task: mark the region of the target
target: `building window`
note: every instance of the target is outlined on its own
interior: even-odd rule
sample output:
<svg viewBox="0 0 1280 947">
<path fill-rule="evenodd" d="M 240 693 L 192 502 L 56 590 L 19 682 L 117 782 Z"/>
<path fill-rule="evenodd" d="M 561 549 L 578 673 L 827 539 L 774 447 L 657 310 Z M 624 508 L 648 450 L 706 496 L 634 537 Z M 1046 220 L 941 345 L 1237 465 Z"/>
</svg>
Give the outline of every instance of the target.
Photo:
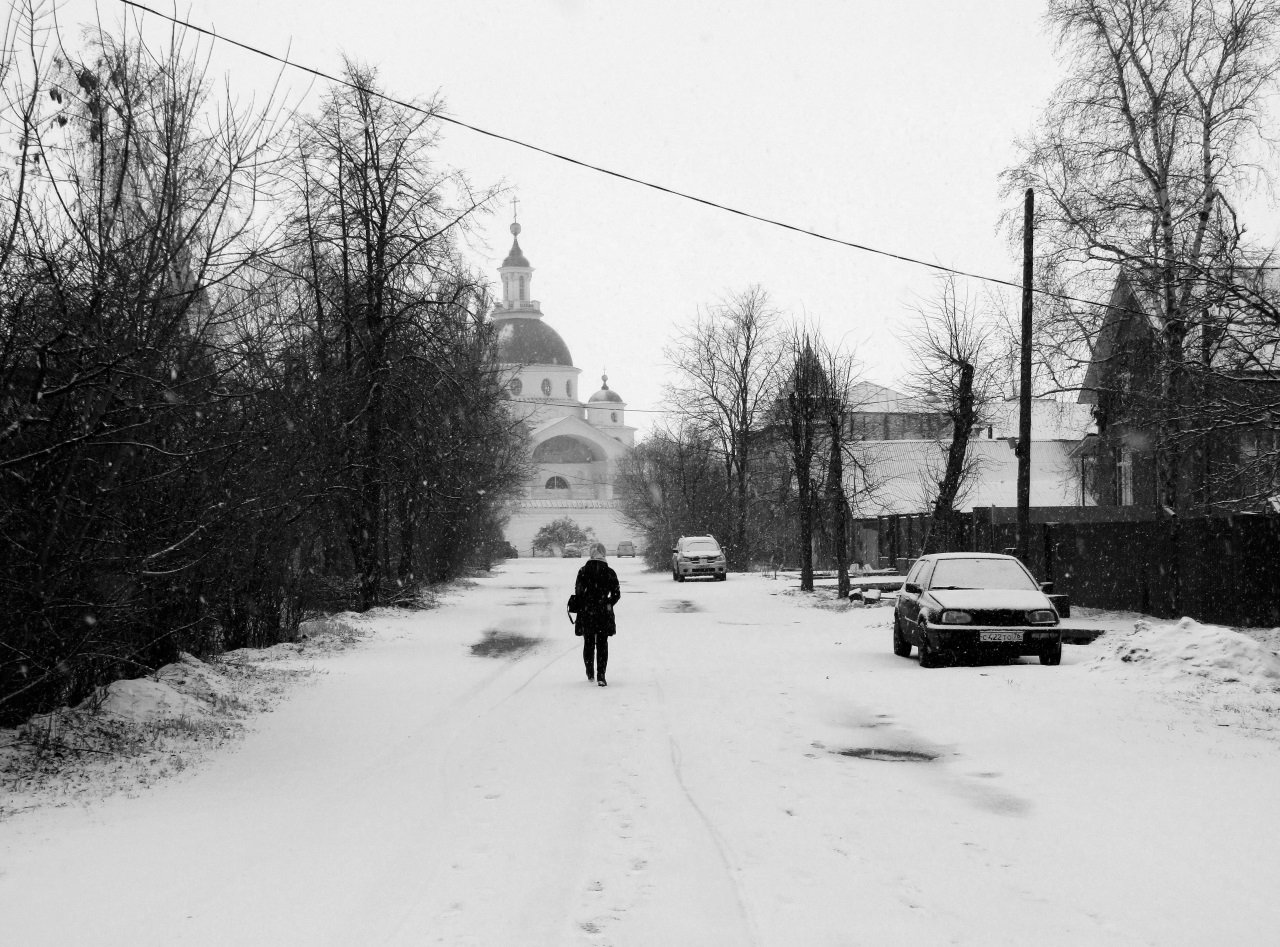
<svg viewBox="0 0 1280 947">
<path fill-rule="evenodd" d="M 1127 449 L 1122 449 L 1117 471 L 1118 481 L 1118 506 L 1134 506 L 1134 485 L 1133 452 Z"/>
<path fill-rule="evenodd" d="M 508 388 L 512 396 L 519 396 L 522 391 L 522 381 L 518 378 L 515 378 L 510 381 Z"/>
<path fill-rule="evenodd" d="M 550 397 L 552 392 L 552 384 L 550 379 L 543 379 L 541 385 L 541 390 L 544 397 Z"/>
<path fill-rule="evenodd" d="M 522 302 L 527 300 L 527 278 L 524 276 L 519 276 L 519 298 Z"/>
<path fill-rule="evenodd" d="M 566 397 L 570 399 L 573 397 L 572 390 L 572 385 L 571 381 L 566 381 L 565 386 Z"/>
<path fill-rule="evenodd" d="M 1098 499 L 1097 476 L 1097 456 L 1085 456 L 1080 458 L 1081 464 L 1081 483 L 1080 506 L 1095 505 Z"/>
<path fill-rule="evenodd" d="M 568 490 L 570 486 L 564 477 L 556 475 L 549 478 L 545 484 L 545 489 L 550 490 Z"/>
<path fill-rule="evenodd" d="M 615 412 L 611 412 L 610 419 L 611 417 L 611 422 L 616 423 L 618 422 L 618 414 L 615 410 Z"/>
</svg>

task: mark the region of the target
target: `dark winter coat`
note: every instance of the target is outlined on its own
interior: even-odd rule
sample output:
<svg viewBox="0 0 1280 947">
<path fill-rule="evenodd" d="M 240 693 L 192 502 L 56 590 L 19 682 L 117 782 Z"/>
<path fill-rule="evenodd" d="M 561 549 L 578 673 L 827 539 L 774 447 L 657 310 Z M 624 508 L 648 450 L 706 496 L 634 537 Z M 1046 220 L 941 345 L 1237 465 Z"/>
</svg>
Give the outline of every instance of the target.
<svg viewBox="0 0 1280 947">
<path fill-rule="evenodd" d="M 578 571 L 575 586 L 575 595 L 579 608 L 578 617 L 575 626 L 575 634 L 580 636 L 586 633 L 601 633 L 612 636 L 616 631 L 613 607 L 620 598 L 620 587 L 616 572 L 602 560 L 590 559 Z"/>
</svg>

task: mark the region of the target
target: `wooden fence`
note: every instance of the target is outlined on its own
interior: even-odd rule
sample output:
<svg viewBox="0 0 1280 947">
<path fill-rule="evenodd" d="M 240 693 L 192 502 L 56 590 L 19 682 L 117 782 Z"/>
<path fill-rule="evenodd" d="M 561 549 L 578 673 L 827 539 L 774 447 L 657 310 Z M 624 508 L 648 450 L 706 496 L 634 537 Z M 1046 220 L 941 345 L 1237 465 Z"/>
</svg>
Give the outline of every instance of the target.
<svg viewBox="0 0 1280 947">
<path fill-rule="evenodd" d="M 1057 592 L 1068 594 L 1073 605 L 1141 612 L 1163 618 L 1189 616 L 1202 621 L 1235 626 L 1280 626 L 1280 516 L 1247 514 L 1201 517 L 1166 517 L 1151 508 L 1088 508 L 1034 509 L 1027 567 L 1042 581 L 1053 581 Z M 929 522 L 927 515 L 885 517 L 861 523 L 868 548 L 874 521 L 879 565 L 904 565 L 921 554 Z M 1016 523 L 1008 510 L 979 508 L 964 518 L 964 528 L 953 532 L 952 551 L 1006 552 L 1016 547 Z"/>
</svg>

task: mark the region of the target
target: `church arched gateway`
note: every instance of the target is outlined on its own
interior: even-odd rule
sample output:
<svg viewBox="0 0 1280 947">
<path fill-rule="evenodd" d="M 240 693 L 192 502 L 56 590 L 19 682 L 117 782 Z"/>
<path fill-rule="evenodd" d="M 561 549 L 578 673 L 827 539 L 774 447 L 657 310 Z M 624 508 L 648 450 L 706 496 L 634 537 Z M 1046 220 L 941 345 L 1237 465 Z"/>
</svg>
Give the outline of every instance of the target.
<svg viewBox="0 0 1280 947">
<path fill-rule="evenodd" d="M 602 377 L 602 387 L 584 403 L 578 399 L 580 369 L 574 366 L 569 349 L 556 330 L 544 321 L 539 302 L 529 297 L 533 270 L 519 245 L 520 224 L 512 223 L 513 245 L 499 269 L 503 295 L 490 314 L 497 336 L 497 358 L 506 371 L 511 410 L 525 423 L 530 439 L 530 474 L 505 534 L 523 557 L 531 554 L 533 537 L 541 526 L 565 516 L 592 530 L 612 553 L 621 539 L 638 540 L 620 520 L 613 486 L 618 462 L 634 446 L 634 429 L 626 424 L 625 401 L 609 387 L 607 375 Z"/>
</svg>

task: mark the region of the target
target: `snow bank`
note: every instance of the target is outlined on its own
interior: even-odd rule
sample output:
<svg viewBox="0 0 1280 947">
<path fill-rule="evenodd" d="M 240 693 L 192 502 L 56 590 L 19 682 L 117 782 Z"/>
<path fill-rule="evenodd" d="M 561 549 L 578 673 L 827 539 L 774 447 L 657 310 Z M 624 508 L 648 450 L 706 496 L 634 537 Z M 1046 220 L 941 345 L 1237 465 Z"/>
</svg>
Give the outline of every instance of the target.
<svg viewBox="0 0 1280 947">
<path fill-rule="evenodd" d="M 204 716 L 209 709 L 206 704 L 177 690 L 167 683 L 146 679 L 136 679 L 127 681 L 115 681 L 109 685 L 99 707 L 100 713 L 117 718 L 137 722 L 154 722 L 167 719 Z"/>
<path fill-rule="evenodd" d="M 228 680 L 212 666 L 201 661 L 188 653 L 182 652 L 178 662 L 162 667 L 155 675 L 157 680 L 199 700 L 215 703 L 234 699 L 234 688 Z"/>
<path fill-rule="evenodd" d="M 192 719 L 206 717 L 236 701 L 232 684 L 213 667 L 184 652 L 178 661 L 160 668 L 153 677 L 115 681 L 76 707 L 77 711 L 94 711 L 123 722 L 151 723 L 182 718 Z"/>
<path fill-rule="evenodd" d="M 1085 665 L 1092 670 L 1111 671 L 1132 668 L 1172 681 L 1200 678 L 1220 684 L 1238 685 L 1259 693 L 1280 692 L 1280 656 L 1255 639 L 1224 627 L 1203 624 L 1184 617 L 1180 622 L 1164 624 L 1139 619 L 1128 632 L 1108 632 L 1093 645 L 1100 652 Z"/>
</svg>

